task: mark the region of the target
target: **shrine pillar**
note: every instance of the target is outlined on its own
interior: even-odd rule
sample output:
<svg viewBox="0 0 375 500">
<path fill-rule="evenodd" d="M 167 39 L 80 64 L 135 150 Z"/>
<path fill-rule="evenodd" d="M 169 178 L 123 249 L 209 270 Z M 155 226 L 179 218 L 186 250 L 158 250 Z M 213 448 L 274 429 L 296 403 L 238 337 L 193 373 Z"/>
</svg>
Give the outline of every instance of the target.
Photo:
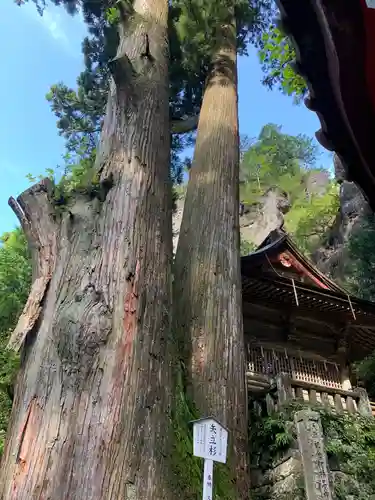
<svg viewBox="0 0 375 500">
<path fill-rule="evenodd" d="M 340 340 L 338 345 L 337 352 L 337 356 L 339 365 L 340 373 L 342 388 L 347 391 L 352 391 L 352 385 L 350 379 L 350 373 L 348 359 L 348 344 L 346 338 Z"/>
</svg>

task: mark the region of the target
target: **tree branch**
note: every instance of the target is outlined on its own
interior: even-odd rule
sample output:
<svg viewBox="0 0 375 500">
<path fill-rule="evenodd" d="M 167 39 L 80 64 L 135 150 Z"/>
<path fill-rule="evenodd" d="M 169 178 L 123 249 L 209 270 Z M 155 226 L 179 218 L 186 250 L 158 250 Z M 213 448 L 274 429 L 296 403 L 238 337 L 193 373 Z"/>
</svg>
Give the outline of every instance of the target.
<svg viewBox="0 0 375 500">
<path fill-rule="evenodd" d="M 117 56 L 115 58 L 111 59 L 108 63 L 109 70 L 113 78 L 115 83 L 118 88 L 123 88 L 130 80 L 130 76 L 133 71 L 133 67 L 131 61 L 125 53 Z"/>
<path fill-rule="evenodd" d="M 190 132 L 196 129 L 198 125 L 199 117 L 199 115 L 193 115 L 187 117 L 183 119 L 173 120 L 171 122 L 171 132 L 177 134 L 182 134 Z"/>
<path fill-rule="evenodd" d="M 50 199 L 53 185 L 50 179 L 44 179 L 21 194 L 17 199 L 10 198 L 8 203 L 18 218 L 27 238 L 31 252 L 33 268 L 33 283 L 28 300 L 9 341 L 8 347 L 19 350 L 28 334 L 32 329 L 38 320 L 42 307 L 43 300 L 55 266 L 56 255 L 57 233 L 58 227 L 54 215 L 54 211 Z"/>
<path fill-rule="evenodd" d="M 15 328 L 10 337 L 7 347 L 18 352 L 21 348 L 28 333 L 32 330 L 38 319 L 42 310 L 42 303 L 51 277 L 43 277 L 43 276 L 36 279 L 33 284 L 26 304 Z"/>
</svg>

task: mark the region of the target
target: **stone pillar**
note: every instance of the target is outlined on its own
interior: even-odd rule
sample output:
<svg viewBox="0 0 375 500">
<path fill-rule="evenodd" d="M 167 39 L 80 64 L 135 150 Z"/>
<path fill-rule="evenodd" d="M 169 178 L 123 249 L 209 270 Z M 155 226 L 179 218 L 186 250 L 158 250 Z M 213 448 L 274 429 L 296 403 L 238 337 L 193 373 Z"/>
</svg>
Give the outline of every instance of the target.
<svg viewBox="0 0 375 500">
<path fill-rule="evenodd" d="M 283 372 L 276 375 L 276 381 L 278 400 L 278 404 L 282 405 L 289 402 L 293 400 L 293 393 L 291 383 L 291 377 L 286 373 Z"/>
<path fill-rule="evenodd" d="M 341 378 L 342 388 L 347 391 L 351 391 L 352 390 L 352 386 L 350 380 L 350 375 L 349 368 L 346 363 L 341 365 Z"/>
<path fill-rule="evenodd" d="M 307 500 L 332 500 L 332 496 L 329 481 L 329 473 L 323 437 L 323 433 L 319 413 L 309 410 L 303 410 L 296 413 L 294 418 L 297 430 L 297 437 L 302 460 L 306 494 Z"/>
<path fill-rule="evenodd" d="M 356 391 L 360 393 L 360 397 L 358 403 L 358 410 L 360 414 L 364 416 L 373 417 L 372 412 L 372 410 L 366 389 L 362 388 L 357 388 L 357 390 Z"/>
</svg>

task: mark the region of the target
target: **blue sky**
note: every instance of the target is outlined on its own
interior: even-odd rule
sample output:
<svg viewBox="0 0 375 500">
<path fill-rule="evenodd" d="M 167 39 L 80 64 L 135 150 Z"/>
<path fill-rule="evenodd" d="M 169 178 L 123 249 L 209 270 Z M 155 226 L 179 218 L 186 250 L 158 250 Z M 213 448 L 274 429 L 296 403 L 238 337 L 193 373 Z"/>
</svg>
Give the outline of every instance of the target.
<svg viewBox="0 0 375 500">
<path fill-rule="evenodd" d="M 7 203 L 9 196 L 15 197 L 31 184 L 25 177 L 29 173 L 35 175 L 42 174 L 46 168 L 54 168 L 63 161 L 64 141 L 57 135 L 56 120 L 45 97 L 51 85 L 61 81 L 73 87 L 82 66 L 80 47 L 86 30 L 79 17 L 72 18 L 66 14 L 62 8 L 50 7 L 41 18 L 32 3 L 19 8 L 10 0 L 0 0 L 0 45 L 2 49 L 2 74 L 0 80 L 0 94 L 3 98 L 0 126 L 0 169 L 2 181 L 0 185 L 0 234 L 13 228 L 18 223 Z M 257 136 L 262 126 L 270 122 L 282 125 L 285 132 L 292 134 L 304 133 L 312 136 L 319 127 L 318 117 L 303 106 L 294 106 L 291 98 L 283 96 L 277 91 L 271 92 L 261 85 L 262 74 L 256 54 L 253 50 L 248 57 L 239 59 L 239 90 L 240 132 L 251 137 Z M 328 166 L 330 162 L 328 155 L 322 150 L 321 163 Z"/>
</svg>

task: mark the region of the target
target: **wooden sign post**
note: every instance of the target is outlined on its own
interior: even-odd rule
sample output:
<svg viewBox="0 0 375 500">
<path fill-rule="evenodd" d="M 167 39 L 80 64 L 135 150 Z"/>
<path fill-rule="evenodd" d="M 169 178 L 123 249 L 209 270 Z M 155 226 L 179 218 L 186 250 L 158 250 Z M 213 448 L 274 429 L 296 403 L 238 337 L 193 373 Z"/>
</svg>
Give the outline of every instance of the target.
<svg viewBox="0 0 375 500">
<path fill-rule="evenodd" d="M 193 455 L 204 459 L 203 497 L 203 500 L 213 500 L 213 462 L 226 463 L 227 453 L 228 430 L 224 427 L 213 417 L 207 417 L 192 422 L 193 426 Z"/>
</svg>

